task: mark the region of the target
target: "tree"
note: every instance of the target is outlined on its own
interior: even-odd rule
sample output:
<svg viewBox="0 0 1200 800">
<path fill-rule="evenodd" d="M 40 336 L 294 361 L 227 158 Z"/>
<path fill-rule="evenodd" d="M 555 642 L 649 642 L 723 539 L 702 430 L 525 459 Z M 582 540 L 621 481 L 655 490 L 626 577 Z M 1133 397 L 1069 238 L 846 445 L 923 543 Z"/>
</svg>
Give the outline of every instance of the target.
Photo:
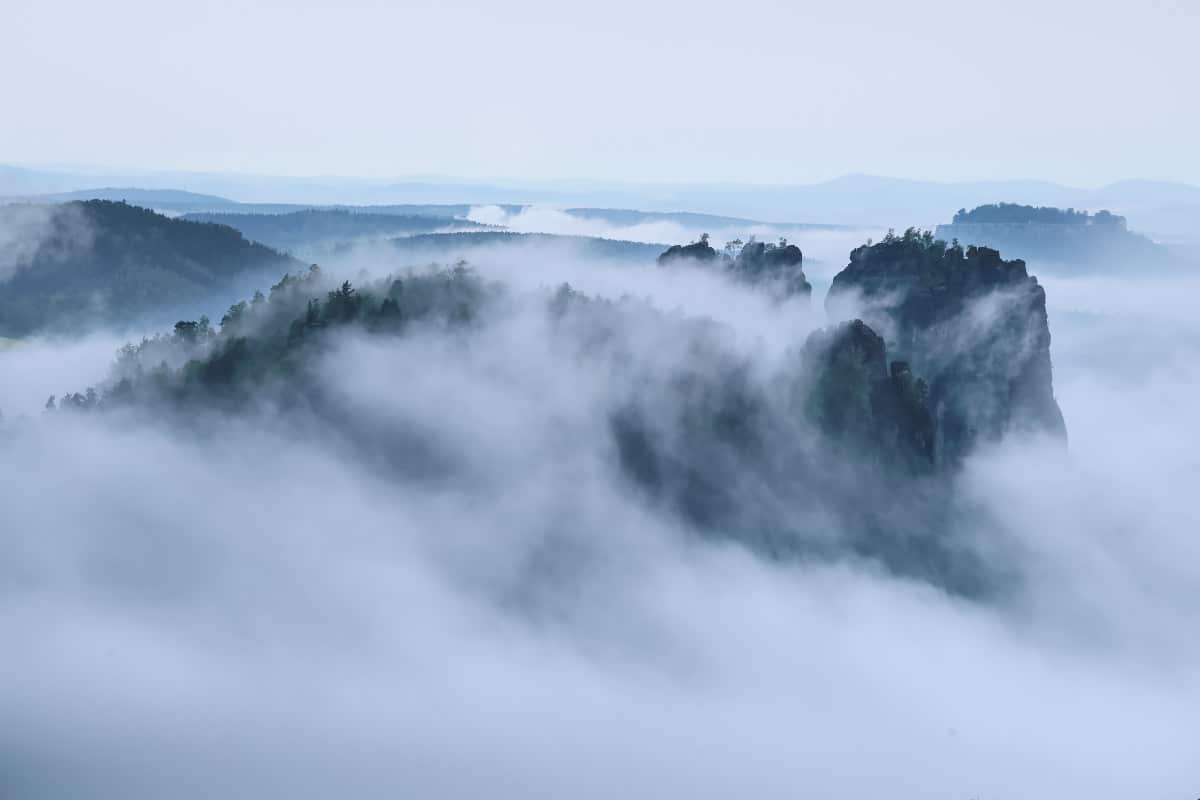
<svg viewBox="0 0 1200 800">
<path fill-rule="evenodd" d="M 175 323 L 174 328 L 174 332 L 176 337 L 184 341 L 193 342 L 197 339 L 199 324 L 195 321 L 186 321 L 182 320 Z"/>
<path fill-rule="evenodd" d="M 221 329 L 224 330 L 228 327 L 236 325 L 242 320 L 246 313 L 248 307 L 246 301 L 242 301 L 232 305 L 222 318 L 220 324 Z"/>
<path fill-rule="evenodd" d="M 320 326 L 321 314 L 321 304 L 319 299 L 313 298 L 308 301 L 306 308 L 304 322 L 305 328 L 315 328 Z"/>
</svg>

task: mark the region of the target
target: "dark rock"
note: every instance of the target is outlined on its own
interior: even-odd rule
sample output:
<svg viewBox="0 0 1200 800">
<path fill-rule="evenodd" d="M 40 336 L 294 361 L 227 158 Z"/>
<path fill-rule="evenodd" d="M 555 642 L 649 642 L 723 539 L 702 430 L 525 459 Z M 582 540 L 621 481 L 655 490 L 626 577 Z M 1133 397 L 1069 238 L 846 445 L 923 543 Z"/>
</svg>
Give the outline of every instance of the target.
<svg viewBox="0 0 1200 800">
<path fill-rule="evenodd" d="M 736 241 L 728 244 L 724 253 L 718 253 L 710 244 L 706 233 L 699 241 L 688 245 L 674 245 L 657 258 L 658 265 L 667 265 L 689 261 L 705 264 L 719 264 L 736 281 L 750 285 L 765 287 L 776 299 L 783 300 L 796 295 L 810 296 L 812 288 L 803 271 L 803 253 L 797 246 L 782 241 L 778 244 L 769 244 L 752 240 L 742 245 L 735 258 L 731 253 L 742 242 Z"/>
<path fill-rule="evenodd" d="M 762 242 L 751 241 L 744 246 L 729 268 L 736 278 L 750 284 L 765 284 L 784 297 L 800 294 L 807 296 L 811 295 L 812 288 L 802 269 L 803 257 L 802 251 L 794 244 L 768 245 Z"/>
<path fill-rule="evenodd" d="M 704 234 L 699 241 L 686 245 L 673 245 L 657 257 L 658 265 L 665 265 L 690 260 L 700 262 L 715 262 L 718 258 L 718 253 L 709 243 L 708 236 Z"/>
<path fill-rule="evenodd" d="M 955 464 L 978 443 L 997 440 L 1009 432 L 1039 432 L 1065 438 L 1065 423 L 1053 393 L 1045 293 L 1021 260 L 1003 260 L 997 251 L 986 248 L 952 246 L 911 229 L 901 237 L 890 235 L 878 244 L 862 246 L 852 251 L 849 265 L 834 278 L 826 305 L 832 307 L 845 298 L 861 300 L 863 317 L 886 336 L 896 354 L 928 379 L 928 403 L 936 424 L 934 461 Z"/>
<path fill-rule="evenodd" d="M 935 426 L 927 404 L 928 390 L 924 381 L 914 377 L 907 362 L 894 361 L 888 369 L 885 341 L 860 319 L 814 334 L 807 343 L 805 363 L 813 378 L 808 399 L 808 412 L 822 433 L 879 463 L 905 467 L 906 472 L 927 472 L 933 466 Z"/>
</svg>

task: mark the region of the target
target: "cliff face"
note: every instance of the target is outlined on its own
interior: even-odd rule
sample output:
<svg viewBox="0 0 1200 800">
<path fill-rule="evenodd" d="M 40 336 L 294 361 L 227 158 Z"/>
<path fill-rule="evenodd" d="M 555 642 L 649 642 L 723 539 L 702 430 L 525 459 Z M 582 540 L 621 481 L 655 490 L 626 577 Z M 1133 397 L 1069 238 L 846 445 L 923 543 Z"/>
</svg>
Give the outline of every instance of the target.
<svg viewBox="0 0 1200 800">
<path fill-rule="evenodd" d="M 912 232 L 852 251 L 849 265 L 834 278 L 827 303 L 861 302 L 863 318 L 887 338 L 894 356 L 911 365 L 911 370 L 928 381 L 928 406 L 936 427 L 933 455 L 935 463 L 956 464 L 980 442 L 995 440 L 1010 432 L 1041 432 L 1065 438 L 1065 423 L 1053 393 L 1049 348 L 1050 340 L 1044 290 L 1027 272 L 1023 260 L 1004 261 L 997 251 L 985 248 L 949 246 L 927 234 Z"/>
<path fill-rule="evenodd" d="M 805 345 L 805 365 L 813 377 L 806 410 L 822 432 L 833 439 L 871 456 L 873 460 L 905 468 L 907 472 L 924 473 L 930 470 L 934 462 L 935 424 L 928 407 L 928 387 L 922 379 L 914 377 L 909 364 L 899 361 L 888 363 L 885 341 L 860 319 L 814 334 Z"/>
<path fill-rule="evenodd" d="M 952 535 L 956 529 L 955 476 L 963 458 L 979 445 L 1019 430 L 1065 436 L 1065 424 L 1053 394 L 1045 293 L 1020 260 L 1003 260 L 995 250 L 949 246 L 926 233 L 911 232 L 853 250 L 848 266 L 834 278 L 828 303 L 835 314 L 848 302 L 859 318 L 815 332 L 777 371 L 763 377 L 745 357 L 723 347 L 718 336 L 706 342 L 696 364 L 646 370 L 634 383 L 643 389 L 624 404 L 611 420 L 615 449 L 625 474 L 651 497 L 709 535 L 730 538 L 774 557 L 843 557 L 847 553 L 878 561 L 897 574 L 920 576 L 959 593 L 978 594 L 1001 590 L 1008 577 Z M 779 280 L 777 269 L 798 269 L 800 261 L 781 248 L 744 247 L 734 259 L 701 242 L 687 247 L 747 282 Z M 639 348 L 632 347 L 620 363 L 637 364 Z"/>
<path fill-rule="evenodd" d="M 728 268 L 737 279 L 750 284 L 765 286 L 779 297 L 784 298 L 796 295 L 810 296 L 812 288 L 803 271 L 803 255 L 800 249 L 792 244 L 770 246 L 762 242 L 752 241 L 745 245 Z"/>
</svg>

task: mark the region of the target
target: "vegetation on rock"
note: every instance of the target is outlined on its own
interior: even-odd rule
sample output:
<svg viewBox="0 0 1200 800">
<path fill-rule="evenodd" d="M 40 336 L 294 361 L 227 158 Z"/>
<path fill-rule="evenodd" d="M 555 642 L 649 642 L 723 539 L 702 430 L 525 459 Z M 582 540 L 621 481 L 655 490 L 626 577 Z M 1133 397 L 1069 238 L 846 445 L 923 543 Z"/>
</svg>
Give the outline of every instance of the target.
<svg viewBox="0 0 1200 800">
<path fill-rule="evenodd" d="M 735 240 L 727 243 L 723 251 L 718 253 L 710 244 L 708 234 L 703 234 L 699 240 L 690 244 L 672 246 L 658 256 L 657 263 L 661 266 L 691 262 L 703 264 L 718 264 L 732 279 L 745 284 L 765 287 L 778 299 L 785 299 L 796 295 L 809 296 L 812 288 L 803 271 L 803 254 L 798 247 L 782 238 L 777 244 L 760 242 L 751 237 L 749 241 Z"/>
<path fill-rule="evenodd" d="M 1027 272 L 1023 260 L 1005 260 L 992 248 L 951 246 L 927 233 L 910 229 L 901 236 L 889 234 L 883 241 L 854 249 L 848 266 L 833 278 L 827 305 L 844 297 L 861 303 L 865 321 L 884 333 L 894 354 L 928 382 L 928 404 L 936 424 L 934 457 L 937 462 L 957 463 L 980 442 L 995 441 L 1010 432 L 1036 432 L 1065 437 L 1063 417 L 1053 394 L 1049 331 L 1044 289 Z"/>
</svg>

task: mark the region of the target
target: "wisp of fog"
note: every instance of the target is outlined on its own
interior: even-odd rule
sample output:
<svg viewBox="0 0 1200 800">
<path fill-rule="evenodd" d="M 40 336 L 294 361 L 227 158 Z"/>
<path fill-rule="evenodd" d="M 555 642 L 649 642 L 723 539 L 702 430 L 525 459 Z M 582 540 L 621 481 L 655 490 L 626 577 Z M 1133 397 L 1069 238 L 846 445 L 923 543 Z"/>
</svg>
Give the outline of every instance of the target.
<svg viewBox="0 0 1200 800">
<path fill-rule="evenodd" d="M 10 424 L 0 430 L 0 622 L 7 646 L 0 668 L 0 794 L 23 798 L 180 797 L 640 797 L 1169 798 L 1195 796 L 1200 775 L 1194 723 L 1200 716 L 1199 510 L 1190 493 L 1200 477 L 1200 428 L 1191 405 L 1200 389 L 1200 322 L 1190 310 L 1192 279 L 1062 278 L 1047 281 L 1056 391 L 1070 430 L 1070 448 L 1016 436 L 972 454 L 957 481 L 956 535 L 1023 576 L 1015 589 L 990 599 L 969 598 L 865 560 L 771 559 L 728 538 L 699 536 L 620 476 L 607 422 L 612 407 L 671 370 L 693 369 L 694 344 L 673 321 L 714 320 L 719 347 L 750 365 L 751 379 L 780 373 L 809 334 L 828 323 L 819 298 L 849 249 L 831 235 L 813 302 L 777 302 L 704 271 L 655 269 L 585 258 L 565 244 L 473 250 L 470 257 L 481 278 L 507 286 L 505 299 L 470 338 L 420 331 L 386 342 L 354 332 L 338 337 L 316 367 L 347 429 L 277 411 L 188 422 L 167 414 L 41 415 L 46 396 L 101 380 L 121 339 L 110 333 L 0 346 L 0 404 Z M 565 281 L 584 294 L 624 301 L 622 338 L 636 353 L 636 368 L 578 356 L 590 336 L 555 327 L 544 312 L 546 297 Z M 381 247 L 362 247 L 323 267 L 332 276 L 385 275 L 405 266 Z M 522 213 L 527 230 L 567 232 L 562 214 Z M 685 241 L 675 229 L 622 230 L 627 239 Z"/>
</svg>

